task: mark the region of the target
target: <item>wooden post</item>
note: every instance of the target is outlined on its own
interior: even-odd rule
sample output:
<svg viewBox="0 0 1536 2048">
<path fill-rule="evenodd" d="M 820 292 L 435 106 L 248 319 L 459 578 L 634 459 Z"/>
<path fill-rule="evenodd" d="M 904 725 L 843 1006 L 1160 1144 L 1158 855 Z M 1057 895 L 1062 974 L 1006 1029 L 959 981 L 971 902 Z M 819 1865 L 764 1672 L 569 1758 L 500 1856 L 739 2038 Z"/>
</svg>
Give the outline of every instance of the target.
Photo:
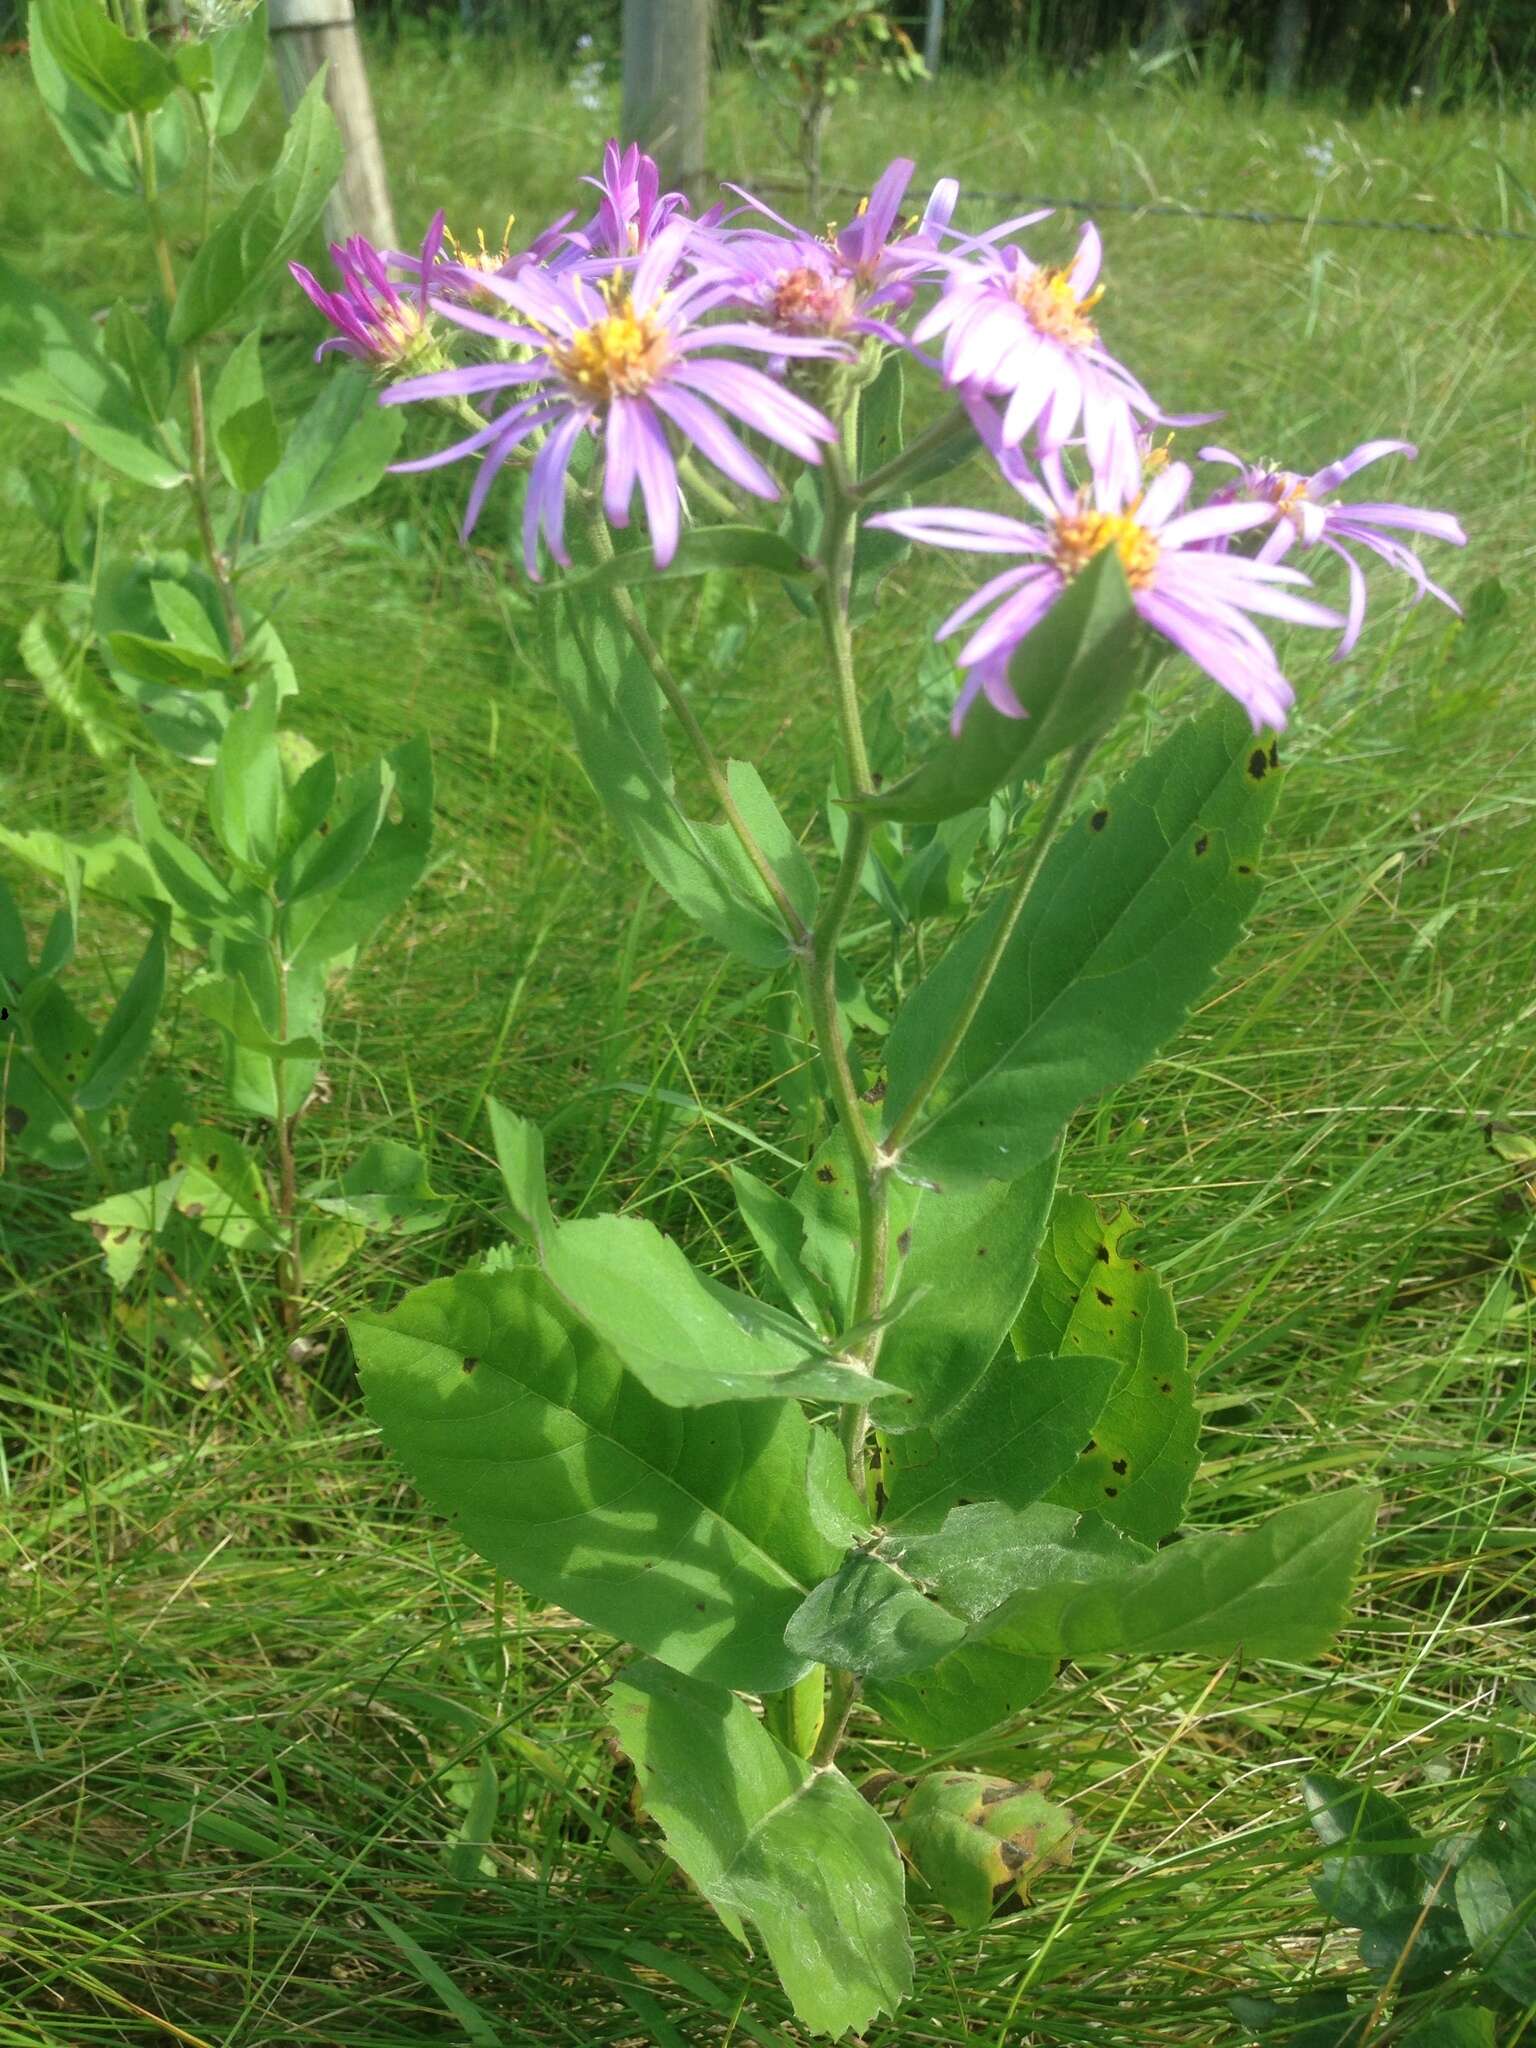
<svg viewBox="0 0 1536 2048">
<path fill-rule="evenodd" d="M 1295 93 L 1301 82 L 1310 28 L 1308 0 L 1279 0 L 1274 8 L 1265 88 L 1270 96 L 1289 97 Z"/>
<path fill-rule="evenodd" d="M 341 175 L 326 208 L 326 231 L 333 242 L 360 233 L 381 250 L 399 246 L 383 157 L 352 0 L 269 0 L 269 25 L 284 104 L 290 114 L 321 62 L 327 63 L 326 97 L 340 128 L 345 153 Z"/>
<path fill-rule="evenodd" d="M 622 0 L 623 78 L 621 123 L 623 140 L 637 142 L 658 160 L 664 188 L 682 188 L 698 196 L 706 171 L 711 0 Z"/>
<path fill-rule="evenodd" d="M 925 66 L 930 78 L 936 75 L 940 67 L 945 19 L 945 0 L 928 0 L 923 57 Z"/>
</svg>

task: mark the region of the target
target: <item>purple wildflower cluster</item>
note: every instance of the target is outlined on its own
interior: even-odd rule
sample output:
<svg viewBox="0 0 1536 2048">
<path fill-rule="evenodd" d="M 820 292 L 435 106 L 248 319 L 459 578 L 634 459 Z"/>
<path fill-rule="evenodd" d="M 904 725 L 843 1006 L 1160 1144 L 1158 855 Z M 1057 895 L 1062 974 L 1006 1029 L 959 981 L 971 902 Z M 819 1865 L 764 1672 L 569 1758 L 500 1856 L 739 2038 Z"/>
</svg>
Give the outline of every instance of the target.
<svg viewBox="0 0 1536 2048">
<path fill-rule="evenodd" d="M 467 537 L 496 478 L 511 462 L 526 470 L 523 522 L 525 567 L 537 579 L 541 546 L 561 565 L 573 457 L 584 442 L 596 443 L 599 501 L 609 525 L 627 527 L 638 491 L 659 568 L 676 552 L 701 462 L 748 499 L 779 498 L 786 458 L 815 465 L 839 442 L 838 413 L 884 351 L 899 348 L 949 390 L 1024 516 L 947 506 L 885 511 L 870 521 L 922 544 L 1016 559 L 967 598 L 938 629 L 940 639 L 966 628 L 955 728 L 980 694 L 1007 716 L 1021 715 L 1008 675 L 1015 651 L 1089 561 L 1111 546 L 1119 554 L 1139 617 L 1243 704 L 1257 727 L 1283 725 L 1294 695 L 1256 618 L 1337 630 L 1341 657 L 1359 639 L 1366 602 L 1360 550 L 1407 576 L 1414 592 L 1457 608 L 1403 536 L 1465 542 L 1450 514 L 1338 495 L 1359 469 L 1387 455 L 1415 456 L 1409 443 L 1376 439 L 1311 474 L 1253 464 L 1218 446 L 1198 451 L 1210 487 L 1195 504 L 1197 472 L 1152 437 L 1216 415 L 1166 413 L 1100 334 L 1102 244 L 1090 223 L 1064 266 L 1038 264 L 1016 238 L 1046 216 L 1026 215 L 971 236 L 953 226 L 958 187 L 941 180 L 918 215 L 905 212 L 914 164 L 895 159 L 850 223 L 817 237 L 738 188 L 698 216 L 638 149 L 608 144 L 590 220 L 568 213 L 522 250 L 466 253 L 435 220 L 419 253 L 382 255 L 358 240 L 334 251 L 343 287 L 333 294 L 295 265 L 299 282 L 338 332 L 327 344 L 373 364 L 386 380 L 381 402 L 445 401 L 476 424 L 467 436 L 400 469 L 479 458 L 462 528 Z M 1285 557 L 1322 551 L 1343 559 L 1349 594 L 1342 614 L 1301 593 L 1309 578 Z M 463 358 L 450 363 L 446 340 L 456 330 Z"/>
</svg>

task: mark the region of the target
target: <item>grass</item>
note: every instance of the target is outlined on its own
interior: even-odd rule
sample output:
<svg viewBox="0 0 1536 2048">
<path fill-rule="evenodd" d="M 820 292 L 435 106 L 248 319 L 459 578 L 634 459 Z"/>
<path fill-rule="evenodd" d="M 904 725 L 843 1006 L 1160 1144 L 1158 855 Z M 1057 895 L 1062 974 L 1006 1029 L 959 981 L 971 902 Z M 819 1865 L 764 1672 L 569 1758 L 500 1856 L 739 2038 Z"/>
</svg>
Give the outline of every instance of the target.
<svg viewBox="0 0 1536 2048">
<path fill-rule="evenodd" d="M 1144 1081 L 1079 1119 L 1066 1179 L 1132 1206 L 1181 1296 L 1209 1427 L 1195 1517 L 1236 1518 L 1345 1476 L 1380 1480 L 1387 1503 L 1351 1627 L 1318 1670 L 1168 1663 L 1077 1674 L 965 1762 L 1019 1776 L 1048 1767 L 1087 1828 L 1078 1868 L 980 1940 L 921 1917 L 918 1996 L 868 2042 L 1138 2048 L 1237 2041 L 1223 2000 L 1243 1986 L 1366 1980 L 1310 1900 L 1296 1777 L 1316 1764 L 1400 1790 L 1425 1829 L 1463 1825 L 1531 1751 L 1531 1314 L 1509 1247 L 1528 1219 L 1477 1129 L 1491 1115 L 1536 1132 L 1529 531 L 1531 247 L 1513 242 L 1247 227 L 1157 217 L 1110 221 L 1113 337 L 1170 406 L 1225 404 L 1225 436 L 1309 467 L 1368 434 L 1410 434 L 1425 446 L 1409 495 L 1458 508 L 1474 538 L 1456 587 L 1487 585 L 1470 626 L 1385 605 L 1350 667 L 1302 655 L 1300 720 L 1263 913 L 1227 984 Z M 423 1513 L 361 1419 L 342 1342 L 303 1366 L 286 1359 L 255 1277 L 219 1297 L 219 1364 L 193 1369 L 115 1318 L 66 1186 L 14 1172 L 0 1190 L 6 1587 L 0 1708 L 0 2045 L 191 2042 L 231 2047 L 795 2042 L 773 1981 L 667 1873 L 604 1730 L 605 1648 L 561 1614 L 531 1609 Z M 352 754 L 427 729 L 442 779 L 434 871 L 340 999 L 332 1109 L 307 1142 L 338 1154 L 383 1131 L 422 1143 L 462 1205 L 453 1228 L 353 1269 L 315 1304 L 314 1328 L 464 1261 L 500 1235 L 479 1107 L 487 1088 L 562 1126 L 556 1155 L 568 1201 L 635 1202 L 728 1264 L 727 1119 L 778 1143 L 787 1127 L 747 978 L 718 966 L 636 874 L 589 801 L 568 740 L 515 648 L 526 614 L 493 555 L 464 557 L 451 536 L 460 479 L 394 483 L 263 576 L 303 680 L 302 729 Z M 917 99 L 862 98 L 837 126 L 828 175 L 864 185 L 898 135 L 929 172 L 997 189 L 1530 227 L 1536 151 L 1528 121 L 1270 109 L 1113 77 L 1080 86 L 952 81 Z M 444 201 L 462 225 L 555 213 L 607 126 L 532 65 L 499 72 L 460 51 L 380 62 L 374 82 L 404 228 Z M 805 688 L 815 644 L 769 595 L 706 586 L 668 629 L 721 746 L 766 753 L 801 825 L 826 778 Z M 0 73 L 0 254 L 92 306 L 133 288 L 144 264 L 125 224 L 73 180 L 16 67 Z M 0 803 L 19 822 L 86 826 L 122 816 L 123 787 L 35 697 L 10 640 L 54 575 L 45 539 L 17 518 L 0 531 Z M 906 688 L 912 629 L 962 573 L 943 562 L 913 572 L 867 634 L 866 672 Z M 730 75 L 714 110 L 721 167 L 768 176 L 785 156 L 753 86 Z M 272 307 L 285 398 L 303 402 L 309 333 L 288 296 Z M 6 413 L 11 461 L 58 466 L 58 437 Z M 172 815 L 189 815 L 194 778 L 149 763 Z M 181 538 L 176 507 L 132 502 L 163 543 Z M 1145 713 L 1151 734 L 1189 692 L 1177 681 Z M 861 1738 L 857 1764 L 900 1766 L 892 1745 Z M 95 965 L 113 972 L 119 935 L 104 923 Z"/>
</svg>

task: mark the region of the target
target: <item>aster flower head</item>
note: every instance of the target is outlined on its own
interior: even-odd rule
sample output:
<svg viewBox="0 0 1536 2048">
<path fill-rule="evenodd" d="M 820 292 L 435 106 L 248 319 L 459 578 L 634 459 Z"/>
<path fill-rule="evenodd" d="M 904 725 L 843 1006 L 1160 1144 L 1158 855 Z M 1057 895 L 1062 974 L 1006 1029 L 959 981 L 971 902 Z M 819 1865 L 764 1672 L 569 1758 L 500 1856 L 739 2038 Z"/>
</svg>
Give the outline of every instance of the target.
<svg viewBox="0 0 1536 2048">
<path fill-rule="evenodd" d="M 472 530 L 494 478 L 513 452 L 535 435 L 543 436 L 530 469 L 524 509 L 524 550 L 528 574 L 537 578 L 540 534 L 556 560 L 565 565 L 564 522 L 567 475 L 576 444 L 588 432 L 602 443 L 604 513 L 612 526 L 626 527 L 637 486 L 645 507 L 656 565 L 664 568 L 676 551 L 683 498 L 670 435 L 677 435 L 731 483 L 766 500 L 780 495 L 776 479 L 726 421 L 745 426 L 811 464 L 837 431 L 821 413 L 764 371 L 721 351 L 824 357 L 842 353 L 830 340 L 779 336 L 739 322 L 699 324 L 727 298 L 724 286 L 701 272 L 672 282 L 697 224 L 680 219 L 669 224 L 633 265 L 596 282 L 580 272 L 528 271 L 486 279 L 513 316 L 501 321 L 464 306 L 441 305 L 445 316 L 502 344 L 507 358 L 415 378 L 383 393 L 384 403 L 511 392 L 511 402 L 465 441 L 400 469 L 428 469 L 475 453 L 484 458 L 469 497 L 462 531 Z"/>
<path fill-rule="evenodd" d="M 622 149 L 612 138 L 605 147 L 602 173 L 595 177 L 584 177 L 583 182 L 595 187 L 602 197 L 592 218 L 567 238 L 571 251 L 578 256 L 614 259 L 632 258 L 650 247 L 674 219 L 689 212 L 687 196 L 679 191 L 662 193 L 656 161 L 634 144 Z"/>
<path fill-rule="evenodd" d="M 1037 265 L 1016 245 L 996 246 L 996 237 L 1046 217 L 1039 213 L 1008 223 L 949 255 L 947 281 L 936 303 L 913 331 L 917 344 L 944 334 L 941 364 L 944 380 L 965 398 L 984 440 L 1015 450 L 1032 430 L 1041 456 L 1052 457 L 1080 434 L 1094 473 L 1114 478 L 1127 495 L 1136 490 L 1142 466 L 1139 436 L 1150 423 L 1187 423 L 1162 413 L 1136 378 L 1103 347 L 1094 313 L 1105 289 L 1099 282 L 1103 243 L 1092 223 L 1085 224 L 1072 261 L 1061 269 Z M 1000 419 L 985 401 L 1002 401 Z"/>
<path fill-rule="evenodd" d="M 734 284 L 738 298 L 783 333 L 828 335 L 871 334 L 894 343 L 903 339 L 885 315 L 911 305 L 918 282 L 934 268 L 940 237 L 952 214 L 958 188 L 952 179 L 937 184 L 920 221 L 899 227 L 898 216 L 915 167 L 910 159 L 894 158 L 848 225 L 817 239 L 740 188 L 732 187 L 752 210 L 774 223 L 781 232 L 747 229 L 724 233 L 709 267 Z"/>
<path fill-rule="evenodd" d="M 944 507 L 882 513 L 869 522 L 924 544 L 1021 558 L 1021 564 L 990 579 L 942 623 L 935 638 L 944 639 L 986 614 L 962 645 L 958 661 L 969 674 L 951 720 L 956 731 L 981 694 L 1004 716 L 1022 715 L 1007 676 L 1012 655 L 1092 559 L 1113 546 L 1124 568 L 1134 609 L 1145 624 L 1188 656 L 1245 707 L 1256 729 L 1283 727 L 1294 696 L 1268 641 L 1254 624 L 1251 614 L 1328 628 L 1343 624 L 1340 615 L 1294 592 L 1309 579 L 1293 568 L 1214 550 L 1209 543 L 1267 522 L 1266 508 L 1241 502 L 1185 509 L 1193 479 L 1188 464 L 1169 461 L 1143 492 L 1124 494 L 1115 478 L 1099 476 L 1088 490 L 1073 487 L 1059 462 L 1047 460 L 1037 481 L 1017 463 L 1004 470 L 1032 516 L 1024 519 L 978 510 Z"/>
<path fill-rule="evenodd" d="M 1308 476 L 1264 465 L 1252 465 L 1223 447 L 1201 449 L 1202 460 L 1236 467 L 1239 477 L 1216 495 L 1223 500 L 1263 506 L 1271 529 L 1258 553 L 1260 562 L 1280 561 L 1294 546 L 1326 548 L 1344 562 L 1349 580 L 1348 608 L 1336 656 L 1343 659 L 1357 643 L 1364 621 L 1366 598 L 1365 577 L 1351 547 L 1361 547 L 1409 577 L 1415 587 L 1415 603 L 1430 594 L 1459 615 L 1461 608 L 1452 596 L 1429 577 L 1413 548 L 1396 536 L 1406 532 L 1465 546 L 1466 534 L 1452 514 L 1393 502 L 1342 501 L 1333 494 L 1358 471 L 1391 454 L 1417 459 L 1417 447 L 1401 440 L 1379 439 L 1360 444 L 1351 453 Z"/>
<path fill-rule="evenodd" d="M 444 236 L 444 216 L 440 210 L 431 222 L 418 257 L 409 260 L 418 275 L 416 289 L 404 296 L 389 276 L 389 259 L 359 234 L 329 251 L 340 275 L 341 289 L 327 291 L 303 264 L 289 263 L 295 280 L 337 332 L 319 345 L 317 359 L 336 349 L 388 376 L 402 374 L 435 356 L 428 279 L 438 259 Z"/>
</svg>

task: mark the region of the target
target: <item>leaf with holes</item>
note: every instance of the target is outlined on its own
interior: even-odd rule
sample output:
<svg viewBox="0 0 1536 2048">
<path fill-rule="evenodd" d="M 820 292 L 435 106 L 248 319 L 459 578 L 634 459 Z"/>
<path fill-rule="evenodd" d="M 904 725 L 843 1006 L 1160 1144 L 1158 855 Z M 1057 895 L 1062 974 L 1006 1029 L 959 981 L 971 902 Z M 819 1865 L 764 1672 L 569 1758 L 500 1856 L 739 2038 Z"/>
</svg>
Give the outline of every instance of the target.
<svg viewBox="0 0 1536 2048">
<path fill-rule="evenodd" d="M 1199 1422 L 1186 1346 L 1171 1291 L 1144 1261 L 1120 1249 L 1136 1225 L 1126 1209 L 1105 1221 L 1086 1196 L 1059 1194 L 1040 1253 L 1038 1268 L 1012 1337 L 1020 1356 L 1051 1350 L 1069 1358 L 1085 1353 L 1118 1361 L 1119 1376 L 1080 1456 L 1049 1496 L 1063 1505 L 1095 1512 L 1144 1542 L 1155 1543 L 1178 1526 L 1199 1460 Z"/>
<path fill-rule="evenodd" d="M 785 1625 L 812 1586 L 835 1568 L 839 1552 L 815 1528 L 804 1495 L 811 1426 L 795 1402 L 718 1403 L 698 1410 L 669 1408 L 649 1393 L 563 1305 L 537 1270 L 465 1273 L 415 1291 L 387 1316 L 353 1318 L 350 1327 L 369 1413 L 430 1504 L 451 1519 L 460 1537 L 542 1601 L 554 1603 L 676 1667 L 727 1686 L 767 1692 L 793 1685 L 808 1665 L 783 1643 Z"/>
<path fill-rule="evenodd" d="M 800 2021 L 814 2032 L 832 2035 L 865 2028 L 880 2012 L 893 2012 L 911 1990 L 912 1970 L 900 1856 L 885 1824 L 840 1772 L 830 1766 L 814 1767 L 774 1740 L 743 1701 L 651 1663 L 629 1666 L 612 1694 L 612 1717 L 620 1743 L 635 1764 L 643 1803 L 665 1832 L 669 1851 L 738 1937 L 749 1921 L 762 1939 Z"/>
<path fill-rule="evenodd" d="M 1047 1797 L 1050 1774 L 1028 1784 L 988 1775 L 953 1771 L 932 1773 L 920 1778 L 904 1803 L 894 1831 L 899 1846 L 945 1908 L 962 1928 L 985 1926 L 999 1900 L 1012 1891 L 1024 1902 L 1042 1871 L 1070 1866 L 1078 1828 L 1072 1811 Z"/>
<path fill-rule="evenodd" d="M 1000 964 L 937 1090 L 928 1098 L 900 1152 L 899 1171 L 943 1185 L 1014 1179 L 1054 1151 L 1064 1123 L 1081 1104 L 1134 1075 L 1183 1021 L 1251 914 L 1260 887 L 1253 866 L 1279 777 L 1236 706 L 1222 706 L 1180 727 L 1114 787 L 1104 805 L 1069 824 L 1048 857 L 1002 952 Z M 912 1104 L 970 1001 L 981 964 L 1009 911 L 1005 894 L 969 928 L 901 1007 L 888 1044 L 887 1134 Z"/>
</svg>

